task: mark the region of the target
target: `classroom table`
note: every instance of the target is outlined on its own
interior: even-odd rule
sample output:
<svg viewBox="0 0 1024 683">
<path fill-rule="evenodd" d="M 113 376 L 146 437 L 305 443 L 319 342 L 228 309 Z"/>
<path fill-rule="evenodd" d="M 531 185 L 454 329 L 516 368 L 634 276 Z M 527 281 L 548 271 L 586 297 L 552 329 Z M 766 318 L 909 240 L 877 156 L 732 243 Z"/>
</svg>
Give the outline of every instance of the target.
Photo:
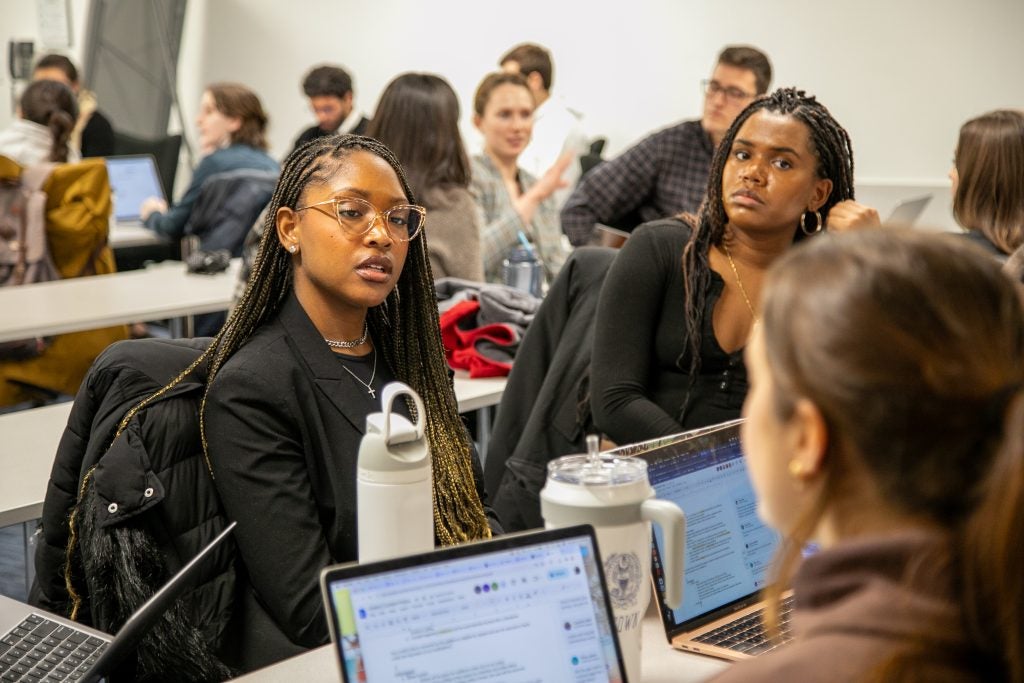
<svg viewBox="0 0 1024 683">
<path fill-rule="evenodd" d="M 57 447 L 73 404 L 66 402 L 49 406 L 0 415 L 0 482 L 0 527 L 26 522 L 40 517 L 46 488 Z M 455 390 L 460 412 L 467 412 L 495 405 L 499 402 L 506 383 L 506 378 L 471 379 L 463 373 L 456 373 Z"/>
<path fill-rule="evenodd" d="M 722 671 L 728 666 L 727 662 L 704 656 L 675 650 L 668 645 L 656 613 L 652 608 L 642 622 L 642 657 L 642 683 L 694 683 L 705 680 Z M 300 681 L 304 683 L 337 682 L 341 680 L 336 657 L 331 645 L 326 645 L 233 680 L 249 683 L 266 683 L 282 681 Z"/>
<path fill-rule="evenodd" d="M 139 223 L 124 223 L 112 222 L 109 229 L 108 238 L 108 245 L 115 250 L 128 248 L 159 246 L 169 244 L 168 240 Z"/>
<path fill-rule="evenodd" d="M 183 262 L 167 261 L 139 270 L 61 280 L 15 287 L 0 288 L 0 310 L 11 314 L 0 317 L 0 342 L 36 336 L 48 336 L 138 322 L 168 319 L 176 320 L 200 314 L 226 310 L 232 305 L 241 259 L 234 259 L 226 271 L 211 275 L 189 274 Z"/>
</svg>

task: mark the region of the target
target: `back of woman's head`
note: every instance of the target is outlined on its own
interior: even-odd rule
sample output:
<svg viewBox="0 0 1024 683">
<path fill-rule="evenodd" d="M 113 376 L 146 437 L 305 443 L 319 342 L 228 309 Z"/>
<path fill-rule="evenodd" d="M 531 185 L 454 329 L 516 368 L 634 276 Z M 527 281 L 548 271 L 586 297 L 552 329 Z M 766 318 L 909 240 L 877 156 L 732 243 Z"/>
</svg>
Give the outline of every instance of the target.
<svg viewBox="0 0 1024 683">
<path fill-rule="evenodd" d="M 798 399 L 807 399 L 819 409 L 830 432 L 821 510 L 847 494 L 851 471 L 865 472 L 882 498 L 908 515 L 946 529 L 953 540 L 954 565 L 964 571 L 962 601 L 979 649 L 993 648 L 1002 668 L 1024 676 L 1024 636 L 1021 617 L 1024 595 L 1019 549 L 1024 546 L 1024 467 L 1020 426 L 1024 419 L 1024 312 L 1021 291 L 981 250 L 954 237 L 880 229 L 817 239 L 783 257 L 769 273 L 763 294 L 763 333 L 779 417 L 790 417 Z M 987 643 L 993 633 L 976 618 L 988 612 L 1002 633 Z"/>
<path fill-rule="evenodd" d="M 235 83 L 213 83 L 206 88 L 213 99 L 217 110 L 226 116 L 239 119 L 241 124 L 238 130 L 231 134 L 231 143 L 236 144 L 245 144 L 263 150 L 268 148 L 265 134 L 268 122 L 268 117 L 258 96 L 246 86 Z"/>
<path fill-rule="evenodd" d="M 68 143 L 78 115 L 78 106 L 73 92 L 64 84 L 49 80 L 39 80 L 29 85 L 21 96 L 20 104 L 21 118 L 49 128 L 53 140 L 49 161 L 64 162 L 68 161 Z"/>
<path fill-rule="evenodd" d="M 969 230 L 978 230 L 1004 253 L 1009 254 L 1024 245 L 1024 111 L 996 110 L 967 121 L 961 128 L 954 161 L 958 178 L 953 203 L 954 216 L 962 227 Z"/>
<path fill-rule="evenodd" d="M 389 147 L 400 161 L 414 190 L 421 198 L 432 188 L 450 186 L 467 187 L 470 179 L 469 164 L 458 126 L 460 111 L 457 96 L 447 81 L 436 75 L 424 73 L 405 73 L 393 79 L 384 90 L 366 134 Z"/>
</svg>

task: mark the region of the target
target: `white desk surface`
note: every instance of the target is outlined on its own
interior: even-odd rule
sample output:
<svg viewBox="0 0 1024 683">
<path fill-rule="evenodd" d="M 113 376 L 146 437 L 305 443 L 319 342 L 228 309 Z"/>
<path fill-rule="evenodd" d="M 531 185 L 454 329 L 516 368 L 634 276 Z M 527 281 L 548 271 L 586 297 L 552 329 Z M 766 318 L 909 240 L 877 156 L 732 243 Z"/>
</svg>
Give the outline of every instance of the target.
<svg viewBox="0 0 1024 683">
<path fill-rule="evenodd" d="M 0 310 L 11 314 L 0 317 L 0 342 L 35 336 L 45 336 L 131 323 L 181 317 L 226 310 L 232 303 L 241 259 L 234 259 L 227 271 L 213 275 L 188 274 L 183 262 L 167 261 L 139 270 L 62 280 L 16 287 L 0 288 Z"/>
<path fill-rule="evenodd" d="M 166 239 L 141 224 L 133 224 L 112 222 L 109 229 L 108 242 L 112 249 L 159 245 L 169 243 Z"/>
<path fill-rule="evenodd" d="M 697 683 L 721 672 L 728 666 L 727 662 L 700 655 L 675 650 L 668 645 L 661 624 L 653 610 L 649 610 L 647 617 L 643 620 L 642 683 Z M 336 683 L 342 680 L 332 645 L 327 645 L 236 679 L 248 683 L 256 683 L 286 681 L 302 681 L 306 683 Z"/>
<path fill-rule="evenodd" d="M 41 517 L 42 505 L 54 457 L 71 409 L 71 401 L 49 406 L 0 415 L 0 491 L 0 527 L 20 523 Z M 456 376 L 455 387 L 460 411 L 465 412 L 497 404 L 504 389 L 506 378 L 472 379 Z"/>
<path fill-rule="evenodd" d="M 0 528 L 41 517 L 42 504 L 58 444 L 67 421 L 72 403 L 68 402 L 0 416 L 0 486 Z"/>
<path fill-rule="evenodd" d="M 470 379 L 466 371 L 456 371 L 454 379 L 454 389 L 460 414 L 499 404 L 507 383 L 507 377 L 498 377 Z"/>
</svg>

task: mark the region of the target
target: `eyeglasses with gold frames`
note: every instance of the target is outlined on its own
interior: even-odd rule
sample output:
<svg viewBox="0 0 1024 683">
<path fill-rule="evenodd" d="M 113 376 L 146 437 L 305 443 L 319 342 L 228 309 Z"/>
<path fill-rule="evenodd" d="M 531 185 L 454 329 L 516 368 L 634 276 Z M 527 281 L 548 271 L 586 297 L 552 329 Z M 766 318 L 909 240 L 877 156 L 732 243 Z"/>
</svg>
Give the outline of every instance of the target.
<svg viewBox="0 0 1024 683">
<path fill-rule="evenodd" d="M 362 199 L 351 197 L 338 197 L 296 208 L 295 211 L 315 209 L 327 215 L 334 216 L 342 230 L 349 237 L 359 237 L 370 231 L 376 220 L 380 218 L 388 233 L 393 239 L 404 242 L 411 241 L 419 234 L 425 223 L 426 209 L 417 205 L 398 205 L 384 211 L 379 211 L 370 203 Z M 333 205 L 333 210 L 325 209 L 326 205 Z"/>
</svg>

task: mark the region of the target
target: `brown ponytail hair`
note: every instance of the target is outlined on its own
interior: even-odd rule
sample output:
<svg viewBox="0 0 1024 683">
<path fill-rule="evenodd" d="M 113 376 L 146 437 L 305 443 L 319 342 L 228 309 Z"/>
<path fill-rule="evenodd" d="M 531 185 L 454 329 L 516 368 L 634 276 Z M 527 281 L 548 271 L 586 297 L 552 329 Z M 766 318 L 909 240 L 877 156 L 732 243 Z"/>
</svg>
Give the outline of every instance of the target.
<svg viewBox="0 0 1024 683">
<path fill-rule="evenodd" d="M 65 85 L 56 81 L 40 80 L 29 85 L 23 93 L 20 102 L 21 118 L 49 128 L 52 139 L 52 146 L 48 160 L 62 163 L 69 160 L 68 144 L 78 116 L 78 106 L 73 92 Z"/>
<path fill-rule="evenodd" d="M 880 229 L 815 239 L 782 257 L 768 274 L 763 295 L 763 330 L 767 360 L 775 386 L 774 406 L 782 420 L 791 416 L 799 399 L 807 399 L 819 409 L 830 432 L 821 497 L 804 511 L 780 557 L 775 596 L 786 586 L 803 547 L 825 510 L 842 503 L 861 479 L 844 475 L 855 470 L 866 473 L 883 498 L 902 512 L 948 532 L 948 566 L 964 620 L 968 649 L 954 652 L 937 647 L 923 624 L 915 647 L 895 654 L 879 676 L 885 680 L 922 679 L 921 664 L 947 662 L 1005 680 L 1024 681 L 1024 574 L 1020 563 L 1024 537 L 1024 300 L 1020 287 L 1002 273 L 989 255 L 958 237 Z"/>
</svg>

